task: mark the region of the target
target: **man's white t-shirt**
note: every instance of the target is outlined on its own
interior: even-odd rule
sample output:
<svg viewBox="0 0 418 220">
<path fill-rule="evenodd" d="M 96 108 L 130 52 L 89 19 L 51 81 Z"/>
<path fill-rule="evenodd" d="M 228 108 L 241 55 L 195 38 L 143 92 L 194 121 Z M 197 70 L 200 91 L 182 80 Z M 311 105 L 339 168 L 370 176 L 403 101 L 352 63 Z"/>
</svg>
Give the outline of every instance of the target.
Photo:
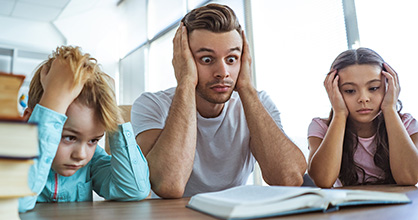
<svg viewBox="0 0 418 220">
<path fill-rule="evenodd" d="M 195 158 L 191 175 L 185 189 L 184 197 L 188 197 L 203 192 L 210 192 L 217 191 L 245 184 L 254 167 L 256 161 L 250 150 L 249 144 L 250 136 L 243 107 L 238 93 L 234 91 L 229 101 L 227 101 L 220 115 L 215 118 L 204 118 L 197 112 L 197 138 Z M 163 129 L 176 88 L 171 88 L 164 91 L 153 93 L 143 93 L 134 103 L 132 107 L 131 120 L 135 135 L 147 130 L 154 129 Z M 282 129 L 280 118 L 280 113 L 268 95 L 262 90 L 258 95 L 262 103 L 274 120 L 278 126 Z"/>
</svg>

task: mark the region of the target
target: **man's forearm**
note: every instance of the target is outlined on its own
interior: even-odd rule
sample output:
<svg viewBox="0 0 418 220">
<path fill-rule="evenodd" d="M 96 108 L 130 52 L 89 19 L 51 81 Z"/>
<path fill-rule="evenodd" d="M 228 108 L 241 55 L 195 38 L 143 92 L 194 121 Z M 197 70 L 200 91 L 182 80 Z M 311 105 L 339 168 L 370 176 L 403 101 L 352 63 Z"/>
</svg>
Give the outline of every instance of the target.
<svg viewBox="0 0 418 220">
<path fill-rule="evenodd" d="M 171 198 L 182 197 L 185 186 L 190 176 L 193 166 L 196 144 L 196 131 L 197 133 L 195 94 L 195 88 L 191 86 L 179 86 L 176 90 L 168 115 L 165 126 L 152 149 L 147 156 L 150 168 L 150 177 L 153 190 L 161 197 Z"/>
<path fill-rule="evenodd" d="M 250 142 L 251 150 L 258 162 L 262 171 L 264 179 L 268 184 L 277 185 L 301 185 L 303 180 L 303 175 L 306 170 L 306 161 L 300 149 L 284 134 L 264 107 L 259 98 L 256 90 L 252 88 L 239 93 L 242 101 L 251 137 Z"/>
</svg>

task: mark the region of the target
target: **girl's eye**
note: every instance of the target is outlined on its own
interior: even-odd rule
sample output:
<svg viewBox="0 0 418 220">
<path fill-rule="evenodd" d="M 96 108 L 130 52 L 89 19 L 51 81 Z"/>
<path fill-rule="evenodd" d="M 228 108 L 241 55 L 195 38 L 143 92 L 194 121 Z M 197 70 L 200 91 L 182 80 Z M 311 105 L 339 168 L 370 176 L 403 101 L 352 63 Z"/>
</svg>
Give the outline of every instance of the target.
<svg viewBox="0 0 418 220">
<path fill-rule="evenodd" d="M 210 57 L 203 57 L 200 59 L 204 62 L 202 63 L 209 64 L 212 62 L 212 58 Z"/>
<path fill-rule="evenodd" d="M 379 89 L 381 87 L 373 87 L 369 89 L 371 91 L 375 91 Z"/>
<path fill-rule="evenodd" d="M 228 63 L 232 64 L 236 62 L 237 58 L 232 56 L 233 57 L 228 57 L 227 60 Z"/>
<path fill-rule="evenodd" d="M 355 90 L 345 90 L 344 92 L 348 94 L 351 94 L 355 92 Z"/>
<path fill-rule="evenodd" d="M 64 142 L 71 143 L 76 141 L 76 137 L 74 136 L 62 136 L 62 139 Z"/>
</svg>

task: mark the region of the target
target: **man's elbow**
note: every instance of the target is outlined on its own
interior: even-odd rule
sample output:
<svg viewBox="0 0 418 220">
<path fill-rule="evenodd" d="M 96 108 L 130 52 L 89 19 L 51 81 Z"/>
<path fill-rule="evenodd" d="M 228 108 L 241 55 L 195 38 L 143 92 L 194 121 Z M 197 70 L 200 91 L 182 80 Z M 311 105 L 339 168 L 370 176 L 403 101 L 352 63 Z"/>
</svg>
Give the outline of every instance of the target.
<svg viewBox="0 0 418 220">
<path fill-rule="evenodd" d="M 263 177 L 265 182 L 270 185 L 290 186 L 301 186 L 303 183 L 303 175 L 297 172 L 292 172 L 294 173 L 288 173 L 284 175 L 281 177 L 276 176 L 272 178 L 267 177 Z"/>
<path fill-rule="evenodd" d="M 182 198 L 184 193 L 185 187 L 181 185 L 172 184 L 168 184 L 160 183 L 162 184 L 154 185 L 152 187 L 153 191 L 161 198 L 170 199 Z"/>
</svg>

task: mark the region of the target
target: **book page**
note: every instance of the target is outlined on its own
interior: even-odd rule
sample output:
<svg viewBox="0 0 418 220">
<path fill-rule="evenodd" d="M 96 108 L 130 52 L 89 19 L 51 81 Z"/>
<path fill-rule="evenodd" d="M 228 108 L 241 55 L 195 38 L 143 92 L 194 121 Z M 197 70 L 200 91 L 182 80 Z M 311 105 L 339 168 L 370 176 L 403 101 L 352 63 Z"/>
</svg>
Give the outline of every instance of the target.
<svg viewBox="0 0 418 220">
<path fill-rule="evenodd" d="M 275 201 L 280 201 L 310 192 L 318 192 L 320 188 L 300 187 L 290 187 L 262 186 L 248 185 L 246 186 L 241 186 L 218 192 L 208 193 L 198 195 L 196 196 L 201 196 L 208 200 L 210 200 L 218 202 L 234 204 L 234 205 L 241 204 L 258 204 L 269 203 Z"/>
<path fill-rule="evenodd" d="M 328 207 L 328 203 L 319 192 L 320 188 L 300 187 L 272 186 L 258 186 L 249 185 L 236 187 L 218 192 L 206 193 L 197 194 L 191 198 L 187 207 L 192 208 L 222 218 L 242 218 L 268 216 L 289 214 L 291 212 L 304 212 L 309 211 L 322 210 Z"/>
<path fill-rule="evenodd" d="M 403 193 L 382 192 L 365 190 L 355 190 L 333 189 L 323 189 L 322 191 L 324 192 L 332 205 L 351 205 L 370 204 L 374 204 L 397 203 L 407 203 L 411 200 Z"/>
</svg>

